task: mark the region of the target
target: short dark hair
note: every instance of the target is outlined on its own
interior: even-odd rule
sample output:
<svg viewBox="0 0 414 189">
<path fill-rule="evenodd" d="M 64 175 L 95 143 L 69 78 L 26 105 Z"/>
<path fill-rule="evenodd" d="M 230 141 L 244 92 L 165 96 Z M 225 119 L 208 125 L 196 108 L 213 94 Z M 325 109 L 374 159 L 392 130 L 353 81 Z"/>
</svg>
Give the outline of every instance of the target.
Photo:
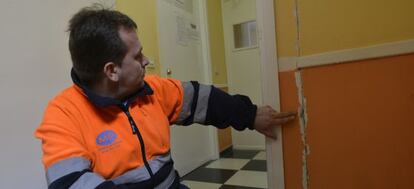
<svg viewBox="0 0 414 189">
<path fill-rule="evenodd" d="M 69 22 L 68 32 L 70 33 L 69 40 L 69 47 L 74 71 L 83 82 L 88 85 L 92 85 L 101 78 L 101 73 L 106 62 L 113 62 L 118 65 L 121 65 L 123 58 L 127 52 L 127 47 L 120 37 L 119 30 L 122 26 L 127 29 L 137 29 L 136 23 L 130 18 L 124 14 L 118 11 L 107 9 L 100 5 L 94 5 L 90 7 L 83 8 L 72 17 Z"/>
</svg>

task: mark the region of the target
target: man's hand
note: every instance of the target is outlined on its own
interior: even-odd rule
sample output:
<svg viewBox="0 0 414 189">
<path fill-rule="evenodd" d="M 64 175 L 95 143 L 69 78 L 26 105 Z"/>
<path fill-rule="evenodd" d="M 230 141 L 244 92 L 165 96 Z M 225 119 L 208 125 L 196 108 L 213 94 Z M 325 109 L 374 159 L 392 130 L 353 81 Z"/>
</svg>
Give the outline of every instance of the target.
<svg viewBox="0 0 414 189">
<path fill-rule="evenodd" d="M 281 112 L 279 113 L 269 106 L 260 106 L 262 107 L 258 107 L 254 124 L 254 129 L 268 137 L 275 139 L 276 139 L 276 136 L 273 130 L 275 126 L 281 125 L 291 121 L 295 119 L 296 115 L 296 112 Z"/>
</svg>

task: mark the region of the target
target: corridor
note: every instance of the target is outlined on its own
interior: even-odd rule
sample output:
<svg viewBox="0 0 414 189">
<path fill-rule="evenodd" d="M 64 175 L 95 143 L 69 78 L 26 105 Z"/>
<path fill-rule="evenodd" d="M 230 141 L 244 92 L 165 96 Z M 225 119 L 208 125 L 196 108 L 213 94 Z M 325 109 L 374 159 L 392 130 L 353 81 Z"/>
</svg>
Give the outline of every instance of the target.
<svg viewBox="0 0 414 189">
<path fill-rule="evenodd" d="M 183 183 L 192 189 L 259 189 L 267 188 L 266 159 L 266 151 L 250 150 L 235 150 L 229 149 L 220 154 L 220 159 L 210 162 L 209 162 L 186 175 L 182 177 L 182 183 Z"/>
</svg>

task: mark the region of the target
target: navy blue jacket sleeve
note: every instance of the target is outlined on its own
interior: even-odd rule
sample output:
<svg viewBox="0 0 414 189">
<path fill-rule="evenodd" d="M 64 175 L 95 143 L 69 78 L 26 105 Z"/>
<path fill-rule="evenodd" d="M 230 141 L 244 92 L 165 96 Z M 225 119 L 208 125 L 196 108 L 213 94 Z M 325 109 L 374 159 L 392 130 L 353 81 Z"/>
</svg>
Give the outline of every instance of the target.
<svg viewBox="0 0 414 189">
<path fill-rule="evenodd" d="M 230 95 L 224 92 L 223 91 L 212 86 L 208 102 L 208 106 L 205 123 L 211 125 L 213 125 L 219 128 L 225 128 L 231 126 L 238 130 L 242 130 L 246 128 L 253 129 L 254 122 L 256 116 L 257 106 L 252 103 L 249 97 L 241 95 Z"/>
</svg>

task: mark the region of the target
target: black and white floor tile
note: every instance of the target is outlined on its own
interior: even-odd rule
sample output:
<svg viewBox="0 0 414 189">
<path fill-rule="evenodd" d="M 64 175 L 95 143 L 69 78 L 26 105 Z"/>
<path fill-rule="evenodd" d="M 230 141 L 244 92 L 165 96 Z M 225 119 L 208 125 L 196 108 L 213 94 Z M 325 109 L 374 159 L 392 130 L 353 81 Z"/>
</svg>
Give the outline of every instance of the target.
<svg viewBox="0 0 414 189">
<path fill-rule="evenodd" d="M 220 159 L 207 163 L 181 178 L 183 183 L 192 189 L 267 189 L 266 157 L 265 151 L 253 150 L 233 150 L 229 149 L 220 155 Z"/>
</svg>

